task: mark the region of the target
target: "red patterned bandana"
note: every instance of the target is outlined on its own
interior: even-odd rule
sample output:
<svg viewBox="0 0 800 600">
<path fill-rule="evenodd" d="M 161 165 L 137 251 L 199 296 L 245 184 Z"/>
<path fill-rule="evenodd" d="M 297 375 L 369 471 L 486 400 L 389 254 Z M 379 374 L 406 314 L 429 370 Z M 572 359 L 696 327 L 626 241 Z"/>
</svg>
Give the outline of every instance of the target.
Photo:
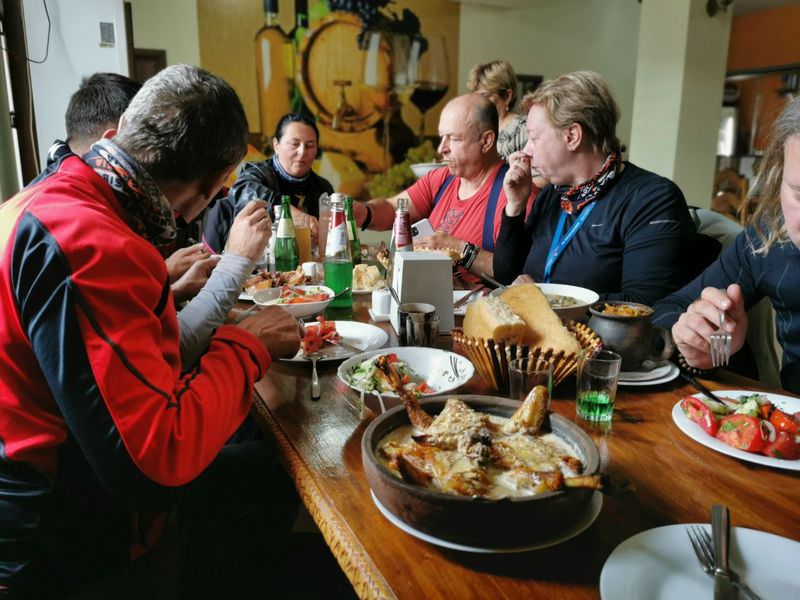
<svg viewBox="0 0 800 600">
<path fill-rule="evenodd" d="M 607 157 L 600 169 L 592 178 L 577 185 L 569 188 L 565 186 L 558 188 L 561 193 L 561 209 L 568 214 L 579 213 L 584 206 L 597 199 L 612 185 L 614 179 L 620 170 L 622 163 L 619 153 L 612 151 Z"/>
</svg>

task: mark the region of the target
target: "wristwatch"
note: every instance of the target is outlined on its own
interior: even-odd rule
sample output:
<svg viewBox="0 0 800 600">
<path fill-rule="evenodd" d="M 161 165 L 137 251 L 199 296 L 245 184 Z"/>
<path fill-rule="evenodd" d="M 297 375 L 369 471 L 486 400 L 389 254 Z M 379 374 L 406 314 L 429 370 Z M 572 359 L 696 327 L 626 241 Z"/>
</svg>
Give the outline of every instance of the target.
<svg viewBox="0 0 800 600">
<path fill-rule="evenodd" d="M 461 256 L 458 262 L 458 264 L 466 270 L 469 270 L 476 259 L 480 251 L 480 248 L 474 244 L 466 243 L 463 248 Z"/>
</svg>

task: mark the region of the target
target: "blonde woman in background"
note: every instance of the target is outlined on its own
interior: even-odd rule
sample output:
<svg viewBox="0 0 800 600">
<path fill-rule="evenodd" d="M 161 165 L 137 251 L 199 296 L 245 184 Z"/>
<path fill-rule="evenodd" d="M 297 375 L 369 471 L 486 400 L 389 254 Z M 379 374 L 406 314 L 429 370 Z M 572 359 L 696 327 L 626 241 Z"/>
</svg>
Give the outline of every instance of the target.
<svg viewBox="0 0 800 600">
<path fill-rule="evenodd" d="M 526 124 L 526 117 L 510 110 L 516 103 L 517 78 L 512 66 L 505 60 L 497 60 L 475 65 L 469 72 L 467 80 L 467 86 L 470 91 L 479 93 L 492 101 L 496 106 L 499 118 L 499 134 L 497 142 L 497 151 L 503 159 L 507 160 L 509 155 L 524 148 L 527 141 Z"/>
</svg>

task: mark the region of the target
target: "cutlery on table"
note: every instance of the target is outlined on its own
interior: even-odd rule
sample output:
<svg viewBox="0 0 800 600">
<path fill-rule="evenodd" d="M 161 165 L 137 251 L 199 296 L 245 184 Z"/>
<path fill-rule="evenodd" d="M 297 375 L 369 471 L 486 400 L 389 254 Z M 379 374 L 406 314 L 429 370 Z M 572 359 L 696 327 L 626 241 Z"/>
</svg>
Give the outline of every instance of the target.
<svg viewBox="0 0 800 600">
<path fill-rule="evenodd" d="M 501 289 L 505 289 L 509 286 L 502 284 L 498 281 L 484 272 L 480 274 L 481 279 L 488 283 L 495 288 Z"/>
<path fill-rule="evenodd" d="M 318 353 L 314 352 L 316 353 L 311 353 L 308 357 L 311 362 L 312 366 L 311 391 L 311 400 L 320 400 L 320 385 L 317 370 L 317 361 L 319 357 Z"/>
<path fill-rule="evenodd" d="M 725 315 L 724 311 L 719 311 L 719 329 L 708 337 L 712 363 L 713 367 L 727 366 L 731 355 L 732 338 L 731 334 L 723 329 Z"/>
<path fill-rule="evenodd" d="M 689 538 L 694 552 L 700 564 L 702 570 L 707 574 L 712 577 L 716 576 L 714 553 L 711 536 L 706 529 L 696 525 L 692 525 L 687 528 L 687 534 Z M 735 590 L 739 592 L 739 596 L 752 600 L 760 600 L 762 599 L 745 584 L 747 583 L 742 582 L 736 573 L 728 569 L 728 573 L 731 582 Z M 730 596 L 719 596 L 719 598 L 737 598 L 735 592 Z M 718 598 L 715 592 L 715 600 Z"/>
<path fill-rule="evenodd" d="M 485 287 L 484 285 L 480 285 L 472 290 L 467 294 L 454 303 L 453 308 L 459 308 L 469 302 L 472 297 L 476 294 L 482 291 Z"/>
<path fill-rule="evenodd" d="M 331 301 L 340 297 L 346 294 L 351 291 L 351 286 L 350 288 L 349 286 L 344 288 L 340 291 L 336 293 L 331 297 Z"/>
<path fill-rule="evenodd" d="M 711 399 L 722 404 L 726 404 L 703 384 L 698 380 L 694 376 L 678 366 L 679 370 L 679 375 L 689 383 L 699 392 Z"/>
<path fill-rule="evenodd" d="M 714 556 L 714 600 L 725 600 L 736 597 L 729 573 L 729 510 L 724 506 L 715 504 L 712 508 L 712 529 Z"/>
</svg>

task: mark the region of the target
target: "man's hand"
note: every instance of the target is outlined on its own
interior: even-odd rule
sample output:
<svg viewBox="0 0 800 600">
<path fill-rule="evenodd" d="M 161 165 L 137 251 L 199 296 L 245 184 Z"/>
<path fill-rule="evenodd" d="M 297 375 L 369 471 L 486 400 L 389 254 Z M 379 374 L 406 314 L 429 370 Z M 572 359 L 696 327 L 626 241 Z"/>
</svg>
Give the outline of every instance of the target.
<svg viewBox="0 0 800 600">
<path fill-rule="evenodd" d="M 516 216 L 524 212 L 532 190 L 531 167 L 531 158 L 521 151 L 518 151 L 511 154 L 508 159 L 509 167 L 504 178 L 503 186 L 507 200 L 505 211 L 508 216 Z"/>
<path fill-rule="evenodd" d="M 190 267 L 198 261 L 208 258 L 209 254 L 204 248 L 203 243 L 199 243 L 177 250 L 165 259 L 167 269 L 170 283 L 174 283 L 185 274 Z"/>
<path fill-rule="evenodd" d="M 689 365 L 698 368 L 707 369 L 712 367 L 710 351 L 708 340 L 709 335 L 717 330 L 719 323 L 719 311 L 725 312 L 723 329 L 732 334 L 732 353 L 737 352 L 744 345 L 747 329 L 747 317 L 744 306 L 744 301 L 740 285 L 732 284 L 726 290 L 710 287 L 704 289 L 701 294 L 701 298 L 690 305 L 687 310 L 672 327 L 672 336 L 677 346 Z"/>
<path fill-rule="evenodd" d="M 190 299 L 196 295 L 205 284 L 219 261 L 220 256 L 208 256 L 207 258 L 194 262 L 184 274 L 170 286 L 176 303 L 180 303 Z"/>
<path fill-rule="evenodd" d="M 230 230 L 226 247 L 226 251 L 249 259 L 255 262 L 259 261 L 263 255 L 264 249 L 270 237 L 272 223 L 268 215 L 266 203 L 260 200 L 250 201 L 237 215 Z"/>
<path fill-rule="evenodd" d="M 437 230 L 433 235 L 419 238 L 414 242 L 414 246 L 421 249 L 425 248 L 430 249 L 449 249 L 453 251 L 453 258 L 456 260 L 462 256 L 466 242 L 448 234 Z"/>
<path fill-rule="evenodd" d="M 292 357 L 297 353 L 300 345 L 299 327 L 296 319 L 279 306 L 267 306 L 250 316 L 245 318 L 238 325 L 255 335 L 268 351 L 273 359 Z"/>
</svg>

